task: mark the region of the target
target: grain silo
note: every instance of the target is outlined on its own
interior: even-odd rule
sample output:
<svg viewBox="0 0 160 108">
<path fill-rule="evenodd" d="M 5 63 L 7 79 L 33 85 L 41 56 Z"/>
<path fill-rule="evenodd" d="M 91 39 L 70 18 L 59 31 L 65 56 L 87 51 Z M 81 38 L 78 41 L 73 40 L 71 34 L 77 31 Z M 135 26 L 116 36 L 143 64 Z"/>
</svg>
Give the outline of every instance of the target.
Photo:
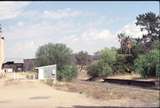
<svg viewBox="0 0 160 108">
<path fill-rule="evenodd" d="M 2 71 L 2 65 L 4 61 L 4 36 L 3 38 L 2 33 L 1 24 L 0 27 L 0 74 Z"/>
</svg>

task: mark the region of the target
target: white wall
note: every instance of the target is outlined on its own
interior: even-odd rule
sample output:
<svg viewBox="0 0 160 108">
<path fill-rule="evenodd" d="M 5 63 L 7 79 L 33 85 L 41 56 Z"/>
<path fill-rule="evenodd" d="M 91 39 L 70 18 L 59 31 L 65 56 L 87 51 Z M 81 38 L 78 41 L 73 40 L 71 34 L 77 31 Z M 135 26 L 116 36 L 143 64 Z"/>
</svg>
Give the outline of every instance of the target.
<svg viewBox="0 0 160 108">
<path fill-rule="evenodd" d="M 49 65 L 47 66 L 38 67 L 35 69 L 38 69 L 38 79 L 42 80 L 43 79 L 48 79 L 52 78 L 56 79 L 56 65 Z"/>
<path fill-rule="evenodd" d="M 38 69 L 38 79 L 41 79 L 39 80 L 44 79 L 44 70 L 42 69 Z"/>
<path fill-rule="evenodd" d="M 13 69 L 12 68 L 8 68 L 3 71 L 7 72 L 13 72 Z"/>
</svg>

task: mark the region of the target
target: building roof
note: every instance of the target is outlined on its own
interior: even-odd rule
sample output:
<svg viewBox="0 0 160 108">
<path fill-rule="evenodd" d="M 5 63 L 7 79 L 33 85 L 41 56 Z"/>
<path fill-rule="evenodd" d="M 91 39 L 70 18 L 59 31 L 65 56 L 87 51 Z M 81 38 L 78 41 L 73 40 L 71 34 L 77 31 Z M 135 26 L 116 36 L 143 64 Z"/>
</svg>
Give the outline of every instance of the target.
<svg viewBox="0 0 160 108">
<path fill-rule="evenodd" d="M 13 63 L 23 63 L 23 59 L 19 58 L 6 58 L 4 62 L 13 61 L 15 62 Z"/>
<path fill-rule="evenodd" d="M 37 67 L 34 69 L 39 69 L 52 68 L 56 68 L 56 64 L 52 65 L 50 65 Z"/>
</svg>

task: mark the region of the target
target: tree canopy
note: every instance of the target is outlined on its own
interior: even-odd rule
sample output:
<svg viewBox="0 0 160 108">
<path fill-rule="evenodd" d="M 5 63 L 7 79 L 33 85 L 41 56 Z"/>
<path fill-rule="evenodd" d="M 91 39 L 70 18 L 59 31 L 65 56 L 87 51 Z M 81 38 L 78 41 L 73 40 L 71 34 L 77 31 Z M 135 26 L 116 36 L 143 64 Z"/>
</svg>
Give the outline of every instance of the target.
<svg viewBox="0 0 160 108">
<path fill-rule="evenodd" d="M 76 64 L 81 65 L 86 65 L 90 63 L 91 61 L 91 57 L 88 53 L 88 52 L 81 51 L 79 52 L 76 54 L 75 53 Z"/>
<path fill-rule="evenodd" d="M 39 66 L 47 65 L 56 64 L 57 64 L 58 69 L 59 69 L 65 65 L 67 64 L 71 64 L 71 58 L 72 50 L 69 48 L 65 46 L 67 45 L 61 44 L 55 44 L 49 43 L 47 44 L 46 44 L 42 46 L 39 47 L 36 53 L 36 57 L 38 61 Z"/>
<path fill-rule="evenodd" d="M 136 21 L 137 19 L 136 24 L 138 26 L 140 26 L 142 32 L 143 31 L 147 31 L 147 33 L 143 35 L 144 36 L 140 39 L 139 40 L 139 44 L 140 42 L 142 47 L 143 45 L 144 50 L 147 52 L 152 49 L 151 47 L 153 42 L 160 39 L 160 16 L 155 14 L 156 13 L 150 12 L 147 13 L 141 14 L 136 17 Z"/>
</svg>

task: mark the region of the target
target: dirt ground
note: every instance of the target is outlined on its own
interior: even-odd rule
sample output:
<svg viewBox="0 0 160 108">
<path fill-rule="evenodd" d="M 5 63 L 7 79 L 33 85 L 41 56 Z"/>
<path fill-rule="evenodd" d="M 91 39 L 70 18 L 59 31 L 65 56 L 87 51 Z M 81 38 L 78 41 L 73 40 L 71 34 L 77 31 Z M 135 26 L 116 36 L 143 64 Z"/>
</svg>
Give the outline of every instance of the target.
<svg viewBox="0 0 160 108">
<path fill-rule="evenodd" d="M 76 106 L 105 106 L 110 105 L 104 101 L 94 99 L 83 94 L 60 91 L 50 87 L 39 81 L 35 80 L 0 80 L 0 108 L 66 108 Z"/>
<path fill-rule="evenodd" d="M 28 80 L 24 79 L 22 80 L 0 79 L 0 108 L 85 108 L 85 106 L 90 106 L 90 108 L 97 108 L 101 106 L 105 106 L 132 107 L 158 107 L 159 105 L 159 91 L 155 90 L 149 90 L 140 88 L 125 86 L 106 83 L 88 82 L 80 81 L 76 81 L 68 83 L 58 83 L 52 87 L 49 86 L 37 80 Z"/>
</svg>

